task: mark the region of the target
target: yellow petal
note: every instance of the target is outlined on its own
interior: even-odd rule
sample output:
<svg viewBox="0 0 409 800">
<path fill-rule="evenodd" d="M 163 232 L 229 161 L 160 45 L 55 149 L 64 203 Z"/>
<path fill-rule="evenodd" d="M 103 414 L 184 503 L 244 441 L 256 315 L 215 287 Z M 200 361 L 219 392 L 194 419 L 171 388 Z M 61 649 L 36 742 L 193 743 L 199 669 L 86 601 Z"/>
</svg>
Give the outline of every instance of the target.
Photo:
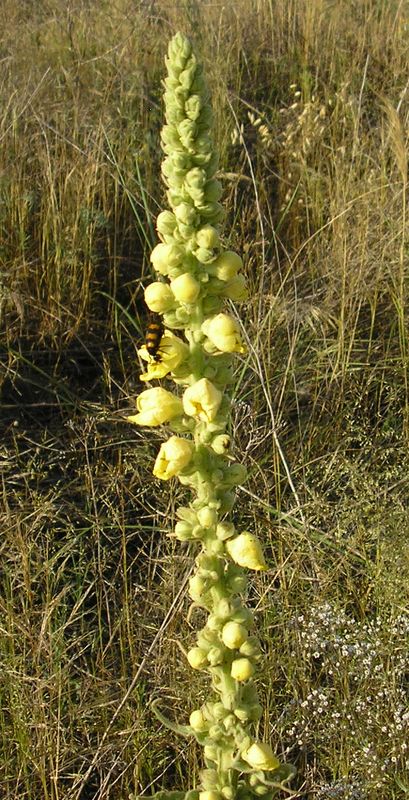
<svg viewBox="0 0 409 800">
<path fill-rule="evenodd" d="M 234 562 L 241 566 L 256 570 L 265 570 L 267 567 L 261 545 L 256 536 L 248 532 L 243 532 L 242 534 L 226 542 L 226 549 Z"/>
<path fill-rule="evenodd" d="M 212 422 L 217 415 L 222 399 L 222 394 L 207 378 L 203 378 L 192 385 L 185 390 L 182 400 L 185 413 L 190 416 L 197 417 L 202 420 L 208 422 Z"/>
<path fill-rule="evenodd" d="M 256 770 L 268 771 L 277 769 L 280 765 L 280 763 L 269 744 L 256 742 L 241 754 L 243 759 Z"/>
</svg>

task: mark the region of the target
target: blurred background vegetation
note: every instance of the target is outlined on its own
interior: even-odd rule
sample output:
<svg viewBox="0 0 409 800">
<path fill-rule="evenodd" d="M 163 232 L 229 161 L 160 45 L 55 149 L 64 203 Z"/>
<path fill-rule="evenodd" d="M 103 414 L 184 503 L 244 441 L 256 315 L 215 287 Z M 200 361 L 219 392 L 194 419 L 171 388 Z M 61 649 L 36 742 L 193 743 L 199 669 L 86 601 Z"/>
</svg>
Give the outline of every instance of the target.
<svg viewBox="0 0 409 800">
<path fill-rule="evenodd" d="M 162 709 L 180 722 L 206 697 L 207 685 L 186 666 L 176 642 L 192 643 L 185 588 L 195 552 L 166 537 L 180 487 L 159 485 L 150 472 L 163 433 L 135 429 L 122 421 L 139 390 L 137 350 L 146 322 L 142 290 L 150 278 L 149 253 L 155 242 L 155 216 L 167 205 L 159 171 L 164 57 L 169 39 L 178 29 L 191 36 L 205 69 L 212 94 L 226 213 L 223 243 L 243 254 L 251 299 L 238 310 L 250 353 L 238 361 L 233 430 L 237 458 L 250 468 L 250 480 L 238 493 L 235 522 L 258 533 L 269 555 L 270 571 L 253 580 L 249 602 L 256 611 L 265 654 L 259 684 L 266 712 L 258 733 L 299 769 L 292 796 L 305 800 L 400 800 L 408 795 L 409 549 L 408 225 L 407 211 L 409 88 L 408 69 L 409 3 L 399 0 L 74 0 L 3 0 L 1 5 L 0 236 L 1 527 L 0 646 L 0 797 L 5 800 L 127 800 L 141 792 L 192 786 L 201 754 L 160 727 L 148 704 L 160 697 Z"/>
</svg>

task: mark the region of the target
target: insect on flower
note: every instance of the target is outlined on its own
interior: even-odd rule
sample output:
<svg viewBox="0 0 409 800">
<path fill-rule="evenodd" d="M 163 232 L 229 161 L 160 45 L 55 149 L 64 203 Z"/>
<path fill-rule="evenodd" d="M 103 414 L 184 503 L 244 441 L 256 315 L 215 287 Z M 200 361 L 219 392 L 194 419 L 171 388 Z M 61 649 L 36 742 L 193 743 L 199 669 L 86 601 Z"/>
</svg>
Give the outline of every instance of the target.
<svg viewBox="0 0 409 800">
<path fill-rule="evenodd" d="M 161 356 L 159 352 L 160 345 L 164 330 L 164 326 L 161 318 L 159 314 L 152 314 L 145 334 L 145 346 L 148 353 L 157 364 L 161 361 Z"/>
</svg>

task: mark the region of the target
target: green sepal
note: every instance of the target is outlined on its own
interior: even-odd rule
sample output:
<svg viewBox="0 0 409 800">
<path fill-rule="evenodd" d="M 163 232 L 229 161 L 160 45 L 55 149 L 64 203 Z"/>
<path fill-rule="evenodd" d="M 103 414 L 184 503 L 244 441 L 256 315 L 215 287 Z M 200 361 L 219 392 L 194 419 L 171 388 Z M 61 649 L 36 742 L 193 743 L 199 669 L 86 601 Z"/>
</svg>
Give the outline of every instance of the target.
<svg viewBox="0 0 409 800">
<path fill-rule="evenodd" d="M 192 737 L 193 733 L 192 728 L 188 725 L 181 725 L 170 720 L 160 712 L 157 707 L 158 701 L 152 701 L 151 706 L 152 710 L 159 721 L 166 727 L 176 733 L 186 738 Z M 185 797 L 185 794 L 182 792 L 171 793 L 169 794 L 174 795 L 181 795 L 181 797 Z M 158 795 L 154 795 L 156 798 L 160 793 L 159 791 Z M 175 800 L 179 799 L 175 796 Z"/>
</svg>

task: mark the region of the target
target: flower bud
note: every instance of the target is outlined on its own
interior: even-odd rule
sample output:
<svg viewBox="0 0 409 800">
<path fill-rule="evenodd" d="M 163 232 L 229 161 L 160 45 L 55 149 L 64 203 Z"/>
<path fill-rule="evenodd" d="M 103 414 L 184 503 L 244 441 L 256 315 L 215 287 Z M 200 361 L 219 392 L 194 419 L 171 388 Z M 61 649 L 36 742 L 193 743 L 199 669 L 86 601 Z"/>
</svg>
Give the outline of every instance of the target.
<svg viewBox="0 0 409 800">
<path fill-rule="evenodd" d="M 199 230 L 196 235 L 196 240 L 198 248 L 204 248 L 208 250 L 218 247 L 219 243 L 219 236 L 216 228 L 210 225 L 206 225 Z"/>
<path fill-rule="evenodd" d="M 206 171 L 198 167 L 195 167 L 187 172 L 185 179 L 186 186 L 190 188 L 199 189 L 203 188 L 206 181 Z"/>
<path fill-rule="evenodd" d="M 197 515 L 199 522 L 202 527 L 207 529 L 215 526 L 218 519 L 217 511 L 206 506 L 198 510 Z"/>
<path fill-rule="evenodd" d="M 211 443 L 212 449 L 219 455 L 224 455 L 229 447 L 230 445 L 230 437 L 226 434 L 215 436 Z"/>
<path fill-rule="evenodd" d="M 129 422 L 144 426 L 154 426 L 159 425 L 183 414 L 183 406 L 181 400 L 170 392 L 160 387 L 156 387 L 143 391 L 138 397 L 136 403 L 139 413 L 135 415 L 126 417 Z"/>
<path fill-rule="evenodd" d="M 231 676 L 236 680 L 240 682 L 246 681 L 252 677 L 254 673 L 254 667 L 251 661 L 247 658 L 240 658 L 233 661 L 231 667 Z"/>
<path fill-rule="evenodd" d="M 158 232 L 160 236 L 164 237 L 171 237 L 175 229 L 177 222 L 175 216 L 171 211 L 166 210 L 158 214 L 156 221 L 156 227 Z M 166 168 L 165 165 L 168 161 L 166 158 L 162 165 L 162 171 L 165 173 Z"/>
<path fill-rule="evenodd" d="M 221 392 L 206 378 L 202 378 L 184 391 L 182 400 L 185 413 L 189 416 L 196 417 L 205 422 L 212 422 L 216 417 L 223 397 Z"/>
<path fill-rule="evenodd" d="M 204 769 L 200 771 L 199 775 L 201 784 L 205 790 L 213 789 L 218 786 L 219 782 L 219 777 L 217 771 L 212 769 Z"/>
<path fill-rule="evenodd" d="M 215 719 L 219 721 L 222 720 L 230 713 L 221 702 L 215 702 L 213 706 L 213 715 Z"/>
<path fill-rule="evenodd" d="M 238 649 L 245 643 L 248 636 L 248 633 L 245 627 L 237 622 L 232 621 L 226 623 L 223 628 L 221 637 L 224 644 L 230 649 Z"/>
<path fill-rule="evenodd" d="M 242 268 L 243 264 L 241 257 L 233 251 L 225 251 L 220 254 L 212 264 L 210 270 L 212 275 L 214 275 L 221 280 L 227 281 L 235 277 L 239 270 Z"/>
<path fill-rule="evenodd" d="M 218 791 L 214 790 L 207 790 L 199 792 L 199 800 L 222 800 L 221 795 Z M 208 750 L 211 748 L 205 748 L 205 750 L 208 749 Z M 210 756 L 206 756 L 209 757 L 210 759 Z"/>
<path fill-rule="evenodd" d="M 234 277 L 227 282 L 223 292 L 224 296 L 236 302 L 244 301 L 248 299 L 248 290 L 246 284 L 246 280 L 244 276 L 240 274 Z"/>
<path fill-rule="evenodd" d="M 174 297 L 181 303 L 187 304 L 191 304 L 195 302 L 200 292 L 200 285 L 196 279 L 189 273 L 183 273 L 171 282 L 170 287 Z"/>
<path fill-rule="evenodd" d="M 277 769 L 281 764 L 273 752 L 272 748 L 266 743 L 256 742 L 241 754 L 242 758 L 252 767 L 256 770 L 268 771 Z"/>
<path fill-rule="evenodd" d="M 212 179 L 207 181 L 204 188 L 205 190 L 205 199 L 207 203 L 212 202 L 216 202 L 220 199 L 222 192 L 222 186 L 220 182 L 216 179 Z"/>
<path fill-rule="evenodd" d="M 168 480 L 183 470 L 190 462 L 195 449 L 194 443 L 186 439 L 183 439 L 176 436 L 171 436 L 167 441 L 162 444 L 154 465 L 153 474 L 158 478 L 164 480 Z"/>
<path fill-rule="evenodd" d="M 202 325 L 202 330 L 214 346 L 222 352 L 230 353 L 237 352 L 243 353 L 246 349 L 242 344 L 239 327 L 236 321 L 227 314 L 221 313 L 207 320 Z"/>
<path fill-rule="evenodd" d="M 206 745 L 204 748 L 204 755 L 205 759 L 216 762 L 217 760 L 218 753 L 218 749 L 216 746 L 212 745 Z M 201 800 L 216 800 L 216 798 L 209 798 L 205 798 Z"/>
<path fill-rule="evenodd" d="M 188 118 L 196 121 L 198 117 L 203 104 L 200 95 L 195 94 L 190 96 L 186 101 L 185 106 L 185 111 Z"/>
<path fill-rule="evenodd" d="M 246 591 L 248 583 L 248 578 L 244 575 L 236 575 L 229 579 L 229 586 L 232 592 L 240 594 Z"/>
<path fill-rule="evenodd" d="M 156 313 L 162 313 L 171 309 L 174 305 L 174 297 L 169 285 L 158 281 L 156 281 L 147 286 L 144 293 L 144 296 L 146 304 L 150 310 Z"/>
<path fill-rule="evenodd" d="M 214 667 L 222 663 L 224 658 L 224 655 L 222 649 L 217 647 L 214 647 L 209 650 L 207 657 L 209 664 Z"/>
<path fill-rule="evenodd" d="M 202 597 L 207 588 L 207 583 L 205 579 L 199 575 L 197 573 L 189 579 L 189 595 L 193 601 L 199 604 L 202 602 Z"/>
<path fill-rule="evenodd" d="M 223 305 L 223 301 L 220 297 L 212 295 L 207 295 L 203 301 L 203 311 L 205 315 L 213 315 L 219 312 Z"/>
<path fill-rule="evenodd" d="M 235 527 L 233 523 L 226 522 L 222 522 L 217 525 L 216 534 L 219 540 L 224 541 L 232 537 L 235 533 Z"/>
<path fill-rule="evenodd" d="M 197 647 L 193 647 L 188 651 L 187 656 L 188 661 L 191 667 L 198 670 L 202 669 L 206 665 L 207 661 L 207 654 L 201 648 Z"/>
<path fill-rule="evenodd" d="M 240 654 L 247 657 L 254 657 L 260 654 L 260 646 L 258 641 L 256 637 L 251 637 L 246 641 L 244 641 L 240 647 Z"/>
<path fill-rule="evenodd" d="M 239 485 L 245 482 L 247 478 L 247 470 L 245 466 L 241 464 L 232 464 L 225 470 L 224 477 L 224 481 L 225 485 L 232 486 Z"/>
<path fill-rule="evenodd" d="M 268 786 L 264 784 L 261 783 L 256 786 L 255 786 L 253 790 L 255 795 L 258 796 L 262 797 L 266 795 L 270 795 L 268 796 L 271 797 L 271 787 Z"/>
<path fill-rule="evenodd" d="M 264 557 L 261 545 L 256 536 L 248 532 L 244 532 L 233 539 L 229 540 L 226 544 L 226 549 L 234 562 L 241 566 L 256 570 L 265 570 L 267 567 Z"/>
<path fill-rule="evenodd" d="M 186 203 L 182 202 L 176 206 L 175 211 L 175 215 L 178 221 L 186 225 L 194 225 L 196 218 L 196 212 L 194 208 L 190 205 Z"/>
<path fill-rule="evenodd" d="M 206 720 L 203 715 L 201 708 L 196 710 L 192 711 L 189 718 L 189 722 L 192 729 L 198 732 L 202 732 L 208 728 L 208 724 Z"/>
<path fill-rule="evenodd" d="M 179 506 L 176 512 L 177 517 L 180 519 L 190 523 L 191 525 L 196 524 L 197 518 L 196 512 L 188 506 Z"/>
<path fill-rule="evenodd" d="M 174 536 L 180 541 L 190 541 L 193 537 L 192 530 L 192 526 L 188 523 L 184 521 L 178 521 L 175 526 Z"/>
<path fill-rule="evenodd" d="M 247 709 L 245 708 L 241 708 L 235 707 L 234 712 L 235 716 L 242 722 L 244 723 L 248 721 L 249 719 L 249 713 Z"/>
<path fill-rule="evenodd" d="M 207 545 L 210 552 L 214 554 L 219 556 L 223 556 L 224 554 L 224 546 L 222 542 L 217 540 L 212 539 Z"/>
<path fill-rule="evenodd" d="M 160 243 L 155 247 L 151 253 L 150 259 L 155 270 L 163 275 L 167 275 L 170 268 L 178 267 L 182 261 L 184 252 L 180 246 L 173 244 Z"/>
</svg>

